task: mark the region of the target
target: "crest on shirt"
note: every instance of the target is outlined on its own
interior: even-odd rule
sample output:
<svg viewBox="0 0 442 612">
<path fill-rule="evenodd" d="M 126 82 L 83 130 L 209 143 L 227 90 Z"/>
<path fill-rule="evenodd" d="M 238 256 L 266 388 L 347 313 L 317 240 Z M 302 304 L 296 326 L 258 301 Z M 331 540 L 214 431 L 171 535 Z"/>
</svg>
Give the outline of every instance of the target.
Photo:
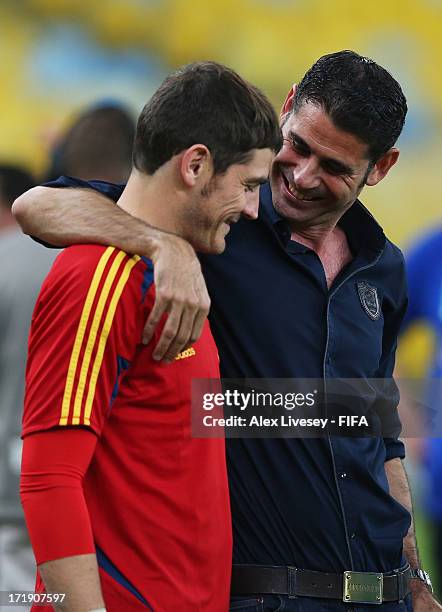
<svg viewBox="0 0 442 612">
<path fill-rule="evenodd" d="M 380 304 L 378 295 L 377 288 L 372 286 L 365 282 L 362 281 L 357 283 L 357 287 L 358 293 L 362 306 L 369 317 L 373 320 L 379 319 L 380 315 Z"/>
</svg>

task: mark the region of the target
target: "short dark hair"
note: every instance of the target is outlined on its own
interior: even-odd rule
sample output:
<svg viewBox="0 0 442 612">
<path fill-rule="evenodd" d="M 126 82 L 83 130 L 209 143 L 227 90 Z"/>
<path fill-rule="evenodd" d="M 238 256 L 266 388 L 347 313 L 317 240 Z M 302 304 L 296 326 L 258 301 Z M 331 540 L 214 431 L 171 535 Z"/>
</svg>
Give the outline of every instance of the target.
<svg viewBox="0 0 442 612">
<path fill-rule="evenodd" d="M 151 174 L 175 155 L 193 145 L 200 143 L 206 145 L 212 155 L 215 175 L 224 173 L 231 164 L 248 162 L 252 149 L 268 148 L 277 152 L 283 143 L 277 116 L 270 102 L 261 91 L 244 80 L 234 71 L 218 63 L 206 61 L 186 65 L 167 77 L 143 109 L 138 120 L 133 156 L 133 165 L 140 171 Z"/>
<path fill-rule="evenodd" d="M 50 178 L 56 178 L 61 174 L 75 176 L 86 180 L 94 178 L 118 183 L 126 181 L 131 171 L 131 161 L 135 132 L 135 119 L 125 107 L 115 102 L 103 102 L 95 105 L 82 111 L 66 132 L 53 154 L 53 162 L 48 174 Z"/>
<path fill-rule="evenodd" d="M 402 130 L 407 112 L 407 102 L 399 84 L 388 71 L 369 58 L 361 56 L 353 51 L 345 50 L 323 56 L 310 68 L 297 87 L 291 112 L 296 112 L 304 102 L 310 102 L 321 106 L 327 113 L 338 128 L 353 134 L 368 145 L 370 161 L 375 162 L 394 145 Z"/>
<path fill-rule="evenodd" d="M 4 205 L 6 208 L 10 209 L 15 199 L 36 185 L 35 179 L 33 177 L 27 170 L 21 167 L 5 163 L 0 163 L 0 204 Z"/>
</svg>

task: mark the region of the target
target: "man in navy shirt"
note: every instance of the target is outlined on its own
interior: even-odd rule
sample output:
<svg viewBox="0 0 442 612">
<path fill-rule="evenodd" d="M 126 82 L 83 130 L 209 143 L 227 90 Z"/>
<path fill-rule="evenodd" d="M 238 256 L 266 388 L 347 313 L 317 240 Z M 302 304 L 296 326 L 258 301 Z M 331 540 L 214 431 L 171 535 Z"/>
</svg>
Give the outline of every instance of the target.
<svg viewBox="0 0 442 612">
<path fill-rule="evenodd" d="M 402 129 L 407 108 L 401 88 L 385 69 L 353 52 L 345 51 L 321 57 L 286 98 L 281 117 L 284 145 L 274 160 L 270 187 L 261 188 L 259 219 L 254 223 L 239 222 L 230 232 L 225 255 L 201 259 L 211 301 L 211 325 L 219 350 L 224 377 L 351 378 L 391 378 L 398 331 L 407 305 L 403 256 L 357 198 L 363 187 L 378 184 L 398 159 L 399 152 L 394 145 Z M 234 535 L 234 561 L 231 610 L 366 610 L 375 602 L 390 610 L 403 610 L 409 582 L 416 612 L 442 610 L 430 594 L 421 571 L 410 517 L 411 501 L 402 461 L 404 445 L 395 437 L 339 438 L 330 436 L 314 439 L 227 439 L 228 460 Z M 18 200 L 15 211 L 25 231 L 55 245 L 94 240 L 150 256 L 160 277 L 158 307 L 148 322 L 148 334 L 165 309 L 170 315 L 155 355 L 169 360 L 196 335 L 195 323 L 200 313 L 194 295 L 202 292 L 193 258 L 168 236 L 159 241 L 155 230 L 115 209 L 111 218 L 106 201 L 83 188 L 95 189 L 116 200 L 121 190 L 118 186 L 88 183 L 64 178 L 52 186 L 81 186 L 81 193 L 39 188 Z M 191 285 L 186 299 L 174 299 L 160 266 L 167 254 L 178 270 L 172 284 L 179 286 Z M 398 425 L 396 393 L 387 401 L 389 425 Z M 418 580 L 411 580 L 407 560 Z M 103 226 L 104 212 L 113 222 Z"/>
</svg>

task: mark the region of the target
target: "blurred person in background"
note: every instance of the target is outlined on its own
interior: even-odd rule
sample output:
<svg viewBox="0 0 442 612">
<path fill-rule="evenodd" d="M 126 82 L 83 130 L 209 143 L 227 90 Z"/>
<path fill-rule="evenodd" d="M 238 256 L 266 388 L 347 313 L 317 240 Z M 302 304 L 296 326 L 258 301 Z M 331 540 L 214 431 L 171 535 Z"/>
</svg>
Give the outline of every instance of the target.
<svg viewBox="0 0 442 612">
<path fill-rule="evenodd" d="M 80 113 L 56 144 L 51 154 L 52 162 L 47 174 L 46 180 L 51 180 L 63 175 L 79 177 L 85 180 L 96 179 L 117 183 L 123 183 L 127 181 L 131 170 L 131 156 L 135 133 L 135 121 L 131 114 L 121 105 L 116 102 L 99 102 Z"/>
<path fill-rule="evenodd" d="M 35 180 L 28 171 L 23 168 L 10 164 L 0 163 L 0 232 L 7 230 L 19 230 L 18 225 L 11 211 L 13 201 L 20 195 L 35 185 Z"/>
<path fill-rule="evenodd" d="M 33 585 L 33 558 L 24 524 L 23 515 L 19 500 L 19 482 L 21 447 L 20 435 L 21 429 L 21 416 L 24 393 L 24 378 L 29 328 L 33 309 L 41 284 L 57 253 L 41 249 L 37 244 L 23 236 L 11 212 L 12 203 L 19 195 L 34 185 L 36 181 L 27 170 L 4 162 L 0 167 L 0 456 L 0 590 L 17 589 L 31 589 Z"/>
<path fill-rule="evenodd" d="M 413 419 L 412 427 L 420 424 L 415 421 L 431 422 L 434 418 L 433 426 L 428 430 L 422 426 L 426 438 L 410 442 L 418 447 L 422 464 L 419 468 L 424 470 L 425 486 L 422 492 L 423 508 L 434 529 L 432 544 L 436 566 L 438 587 L 442 588 L 442 428 L 442 285 L 442 226 L 427 231 L 419 236 L 406 252 L 406 265 L 409 295 L 409 305 L 401 331 L 404 333 L 416 323 L 422 323 L 430 329 L 434 338 L 434 350 L 427 375 L 428 379 L 425 384 L 425 405 L 429 410 L 427 414 L 412 412 L 407 416 Z M 411 411 L 413 407 L 407 405 L 407 410 Z"/>
<path fill-rule="evenodd" d="M 35 584 L 35 561 L 29 542 L 19 498 L 19 483 L 21 448 L 21 420 L 24 391 L 24 381 L 28 336 L 32 313 L 41 285 L 57 254 L 41 248 L 23 235 L 11 212 L 12 203 L 21 194 L 35 185 L 35 179 L 24 169 L 8 164 L 0 164 L 0 327 L 0 525 L 5 524 L 0 533 L 0 590 L 15 589 L 32 589 Z M 92 177 L 119 183 L 126 181 L 130 173 L 132 149 L 135 131 L 135 121 L 128 111 L 116 102 L 102 102 L 84 110 L 62 135 L 51 153 L 51 166 L 45 174 L 50 177 L 69 173 L 87 179 Z"/>
</svg>

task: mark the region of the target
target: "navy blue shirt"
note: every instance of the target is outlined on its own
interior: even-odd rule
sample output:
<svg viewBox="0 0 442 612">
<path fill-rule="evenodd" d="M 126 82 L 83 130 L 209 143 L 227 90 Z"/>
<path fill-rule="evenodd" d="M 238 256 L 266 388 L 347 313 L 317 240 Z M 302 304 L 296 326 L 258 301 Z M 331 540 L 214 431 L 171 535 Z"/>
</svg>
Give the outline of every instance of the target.
<svg viewBox="0 0 442 612">
<path fill-rule="evenodd" d="M 384 235 L 382 230 L 367 210 L 357 201 L 342 217 L 340 225 L 345 232 L 354 257 L 328 289 L 322 264 L 314 251 L 290 239 L 290 228 L 272 206 L 270 186 L 261 188 L 259 219 L 253 222 L 242 220 L 232 227 L 227 239 L 227 249 L 222 255 L 200 257 L 212 302 L 210 322 L 218 346 L 223 376 L 231 378 L 388 378 L 392 376 L 398 331 L 406 309 L 406 285 L 402 253 Z M 304 439 L 230 439 L 226 440 L 234 536 L 234 562 L 290 565 L 319 571 L 390 571 L 402 564 L 402 541 L 410 526 L 410 515 L 389 493 L 384 464 L 386 460 L 404 456 L 404 447 L 398 439 L 377 437 L 365 438 L 324 437 Z M 97 182 L 89 185 L 116 200 L 122 188 Z M 360 285 L 376 288 L 378 302 L 364 302 L 360 295 Z M 390 405 L 392 423 L 397 422 L 397 394 L 393 394 Z M 65 179 L 52 186 L 88 186 L 84 182 Z"/>
</svg>

